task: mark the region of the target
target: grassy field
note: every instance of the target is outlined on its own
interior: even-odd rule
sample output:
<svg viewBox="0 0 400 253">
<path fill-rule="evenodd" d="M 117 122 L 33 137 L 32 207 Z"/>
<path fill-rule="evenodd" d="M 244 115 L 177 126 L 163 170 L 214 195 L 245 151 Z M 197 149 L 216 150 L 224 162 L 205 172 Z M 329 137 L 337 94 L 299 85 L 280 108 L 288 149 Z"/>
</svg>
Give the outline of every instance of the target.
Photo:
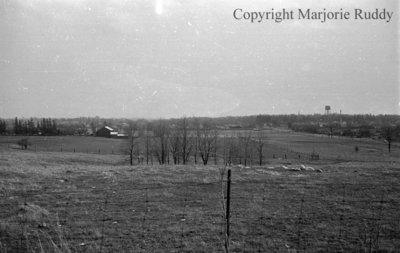
<svg viewBox="0 0 400 253">
<path fill-rule="evenodd" d="M 341 161 L 386 161 L 392 158 L 400 158 L 400 145 L 397 143 L 392 144 L 393 148 L 390 154 L 387 151 L 387 145 L 383 140 L 379 140 L 338 137 L 331 138 L 327 136 L 309 134 L 277 129 L 267 129 L 263 131 L 265 145 L 263 155 L 268 161 L 272 158 L 281 159 L 285 158 L 299 161 L 308 162 L 310 153 L 314 152 L 320 155 L 324 162 Z M 28 148 L 33 151 L 66 152 L 70 152 L 96 154 L 123 154 L 126 150 L 126 139 L 121 139 L 107 138 L 87 136 L 28 136 L 32 145 Z M 18 149 L 17 141 L 24 137 L 18 136 L 0 136 L 0 148 L 13 149 Z M 239 134 L 245 136 L 249 134 L 248 130 L 220 131 L 221 137 L 219 142 L 218 153 L 223 153 L 223 140 L 222 136 L 236 136 Z M 251 132 L 253 138 L 257 138 L 257 132 Z M 254 153 L 253 157 L 254 163 L 257 163 L 257 157 Z M 359 151 L 355 152 L 356 145 Z M 144 151 L 144 147 L 142 147 L 142 154 Z"/>
<path fill-rule="evenodd" d="M 265 134 L 267 137 L 267 146 L 285 150 L 295 158 L 295 154 L 309 154 L 314 151 L 320 155 L 324 162 L 341 161 L 358 161 L 362 162 L 371 161 L 387 161 L 393 158 L 400 158 L 400 145 L 397 143 L 393 144 L 392 152 L 389 154 L 387 150 L 387 144 L 382 140 L 374 140 L 366 138 L 331 137 L 322 135 L 316 135 L 275 129 L 273 130 L 265 130 Z M 359 151 L 355 153 L 355 147 L 358 146 Z"/>
<path fill-rule="evenodd" d="M 38 137 L 30 139 L 37 149 L 21 150 L 14 147 L 15 137 L 1 137 L 0 142 L 0 252 L 215 252 L 224 251 L 226 221 L 224 217 L 226 181 L 226 169 L 221 166 L 202 166 L 198 165 L 176 166 L 126 166 L 126 156 L 80 152 L 57 152 L 55 148 L 50 152 L 38 147 L 74 146 L 117 147 L 120 140 L 86 137 Z M 398 252 L 400 248 L 400 180 L 399 155 L 397 148 L 389 155 L 383 142 L 369 140 L 339 139 L 269 130 L 265 155 L 272 152 L 292 154 L 287 159 L 267 157 L 266 166 L 232 167 L 230 238 L 230 248 L 232 252 Z M 318 161 L 298 160 L 296 153 L 306 154 L 313 151 L 318 152 L 322 158 Z M 321 171 L 294 171 L 301 163 Z M 354 152 L 354 145 L 361 147 L 359 152 Z"/>
<path fill-rule="evenodd" d="M 89 153 L 112 154 L 121 154 L 123 150 L 123 139 L 105 138 L 101 137 L 85 136 L 27 136 L 27 137 L 32 145 L 29 148 L 30 150 L 35 151 L 65 152 Z M 18 149 L 17 141 L 24 137 L 18 136 L 0 136 L 0 147 Z"/>
</svg>

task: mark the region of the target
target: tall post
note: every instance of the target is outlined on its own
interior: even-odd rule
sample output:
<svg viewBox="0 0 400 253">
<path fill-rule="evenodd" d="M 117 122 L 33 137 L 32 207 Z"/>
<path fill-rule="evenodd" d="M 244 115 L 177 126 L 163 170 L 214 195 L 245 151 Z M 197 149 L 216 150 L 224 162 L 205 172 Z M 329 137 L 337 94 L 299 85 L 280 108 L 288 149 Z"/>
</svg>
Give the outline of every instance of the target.
<svg viewBox="0 0 400 253">
<path fill-rule="evenodd" d="M 227 165 L 226 156 L 226 137 L 224 133 L 223 140 L 223 161 L 225 166 Z"/>
<path fill-rule="evenodd" d="M 230 200 L 231 182 L 231 169 L 229 169 L 228 172 L 227 190 L 227 194 L 226 211 L 226 234 L 225 249 L 227 253 L 229 252 L 229 248 L 230 232 Z"/>
</svg>

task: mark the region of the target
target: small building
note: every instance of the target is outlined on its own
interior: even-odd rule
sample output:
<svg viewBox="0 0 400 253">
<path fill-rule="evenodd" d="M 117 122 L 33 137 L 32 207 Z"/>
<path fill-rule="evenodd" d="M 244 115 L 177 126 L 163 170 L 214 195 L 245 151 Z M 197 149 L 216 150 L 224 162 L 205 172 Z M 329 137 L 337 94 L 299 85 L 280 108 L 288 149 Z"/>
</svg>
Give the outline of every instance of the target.
<svg viewBox="0 0 400 253">
<path fill-rule="evenodd" d="M 105 126 L 96 131 L 96 136 L 101 137 L 105 137 L 109 138 L 112 137 L 116 137 L 118 134 L 119 133 L 112 128 L 107 126 Z"/>
<path fill-rule="evenodd" d="M 128 138 L 128 135 L 123 133 L 118 133 L 116 137 L 119 138 Z"/>
</svg>

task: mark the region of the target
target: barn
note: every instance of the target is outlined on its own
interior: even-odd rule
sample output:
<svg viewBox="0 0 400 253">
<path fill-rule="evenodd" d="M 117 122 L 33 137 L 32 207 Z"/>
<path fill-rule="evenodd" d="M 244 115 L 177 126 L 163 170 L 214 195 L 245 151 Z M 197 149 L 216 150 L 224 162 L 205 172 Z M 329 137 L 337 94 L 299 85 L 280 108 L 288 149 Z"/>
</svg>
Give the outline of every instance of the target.
<svg viewBox="0 0 400 253">
<path fill-rule="evenodd" d="M 116 137 L 118 134 L 119 133 L 112 128 L 108 126 L 105 126 L 96 131 L 96 136 L 101 137 L 108 137 L 108 138 L 112 137 Z"/>
</svg>

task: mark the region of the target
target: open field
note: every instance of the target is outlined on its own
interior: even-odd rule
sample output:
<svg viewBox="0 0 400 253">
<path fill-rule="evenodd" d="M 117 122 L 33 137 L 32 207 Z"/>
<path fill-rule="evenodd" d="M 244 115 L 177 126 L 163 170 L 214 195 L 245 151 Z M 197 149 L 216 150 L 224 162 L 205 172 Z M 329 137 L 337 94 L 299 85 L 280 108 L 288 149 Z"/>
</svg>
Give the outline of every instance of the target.
<svg viewBox="0 0 400 253">
<path fill-rule="evenodd" d="M 392 158 L 400 158 L 400 144 L 396 143 L 392 144 L 393 148 L 390 154 L 387 151 L 387 144 L 382 140 L 374 140 L 365 138 L 361 139 L 357 138 L 337 137 L 331 138 L 327 136 L 309 134 L 277 129 L 265 129 L 263 132 L 265 144 L 263 155 L 268 161 L 274 157 L 277 159 L 284 159 L 286 154 L 286 159 L 303 162 L 308 162 L 310 153 L 315 152 L 325 161 L 341 161 L 386 161 Z M 86 136 L 28 136 L 32 145 L 28 148 L 33 151 L 70 152 L 96 154 L 123 154 L 126 149 L 125 139 L 120 139 Z M 223 136 L 236 136 L 239 134 L 246 136 L 251 132 L 253 138 L 257 138 L 257 132 L 249 130 L 228 130 L 224 131 L 220 131 L 220 137 L 218 151 L 220 157 L 223 149 Z M 19 139 L 24 138 L 21 136 L 0 136 L 0 148 L 17 149 L 19 148 L 16 144 Z M 253 163 L 257 163 L 256 155 L 253 155 Z M 355 146 L 358 146 L 360 152 L 355 152 Z M 142 147 L 142 152 L 144 151 L 144 147 Z"/>
<path fill-rule="evenodd" d="M 121 146 L 124 140 L 120 139 L 86 136 L 27 136 L 31 143 L 30 149 L 34 151 L 66 152 L 72 152 L 83 153 L 118 154 L 122 153 Z M 19 139 L 24 138 L 21 136 L 0 136 L 0 147 L 15 148 L 19 148 L 16 144 Z"/>
<path fill-rule="evenodd" d="M 9 147 L 17 137 L 5 137 L 0 144 L 0 252 L 211 252 L 224 251 L 226 221 L 224 217 L 226 181 L 226 172 L 222 166 L 189 165 L 185 166 L 126 166 L 126 157 L 118 155 L 43 151 L 30 149 L 26 151 Z M 231 229 L 230 246 L 232 252 L 397 252 L 400 246 L 400 160 L 397 148 L 388 156 L 384 143 L 371 140 L 336 139 L 318 136 L 272 131 L 267 134 L 266 165 L 248 168 L 232 167 Z M 30 139 L 34 145 L 46 147 L 79 143 L 94 141 L 97 148 L 107 146 L 108 141 L 114 145 L 118 140 L 88 137 L 66 137 L 59 142 L 59 137 L 53 137 L 51 144 Z M 297 160 L 296 152 L 304 154 L 312 151 L 318 152 L 322 159 L 317 161 Z M 283 170 L 282 164 L 299 167 L 301 162 L 323 172 Z M 271 159 L 270 152 L 293 154 L 286 160 L 281 158 Z M 354 145 L 361 147 L 359 152 L 354 152 Z"/>
<path fill-rule="evenodd" d="M 390 154 L 387 151 L 387 144 L 382 140 L 375 140 L 368 138 L 358 138 L 340 137 L 336 136 L 330 137 L 326 135 L 319 135 L 293 131 L 284 129 L 265 129 L 262 131 L 266 145 L 265 148 L 265 157 L 271 158 L 274 153 L 277 158 L 283 158 L 284 154 L 289 158 L 298 159 L 298 154 L 307 156 L 313 151 L 319 154 L 322 159 L 332 161 L 385 161 L 391 157 L 400 158 L 400 147 L 399 143 L 392 143 L 393 150 Z M 257 138 L 257 131 L 245 130 L 227 130 L 221 132 L 221 136 L 238 136 L 236 135 L 246 136 L 251 132 L 253 138 Z M 355 152 L 355 146 L 359 146 L 359 152 Z"/>
<path fill-rule="evenodd" d="M 290 131 L 273 129 L 275 130 L 265 130 L 265 134 L 267 137 L 267 147 L 273 147 L 285 150 L 292 156 L 296 157 L 296 154 L 309 154 L 314 151 L 319 154 L 324 161 L 359 161 L 363 162 L 368 161 L 387 161 L 393 158 L 400 158 L 400 146 L 397 142 L 392 145 L 393 149 L 390 155 L 387 150 L 387 144 L 382 140 L 374 140 L 367 138 L 331 137 L 323 135 L 317 135 Z M 355 152 L 355 146 L 358 146 L 360 152 Z"/>
</svg>

